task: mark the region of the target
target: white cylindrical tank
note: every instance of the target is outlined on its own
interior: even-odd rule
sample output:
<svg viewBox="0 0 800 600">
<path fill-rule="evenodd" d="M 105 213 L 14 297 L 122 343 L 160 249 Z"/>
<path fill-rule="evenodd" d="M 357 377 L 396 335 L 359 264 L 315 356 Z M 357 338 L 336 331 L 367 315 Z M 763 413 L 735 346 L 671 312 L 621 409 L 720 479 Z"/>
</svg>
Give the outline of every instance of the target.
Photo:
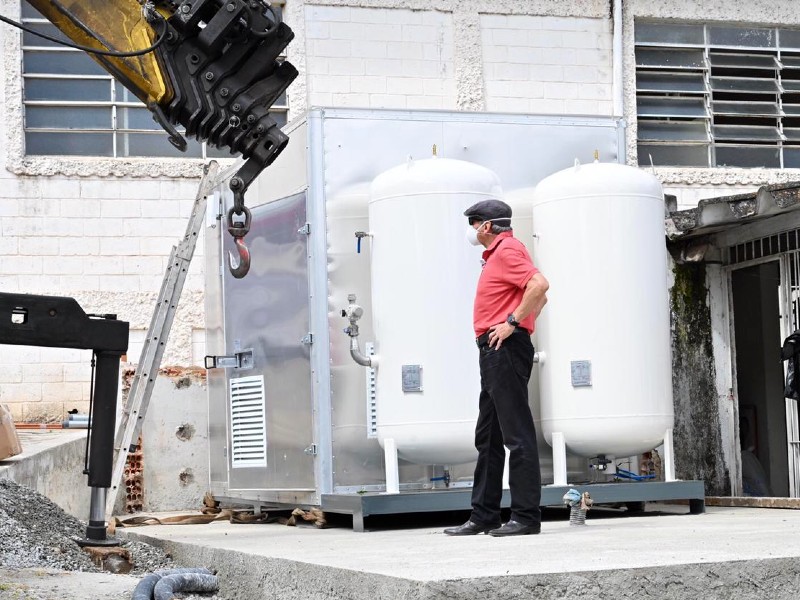
<svg viewBox="0 0 800 600">
<path fill-rule="evenodd" d="M 464 237 L 468 223 L 462 212 L 482 199 L 502 197 L 498 177 L 490 170 L 468 162 L 435 157 L 406 163 L 377 176 L 371 185 L 369 205 L 372 263 L 372 315 L 378 359 L 376 393 L 378 439 L 383 447 L 386 439 L 394 439 L 400 457 L 414 463 L 448 465 L 474 461 L 477 455 L 473 442 L 480 387 L 478 356 L 472 325 L 472 310 L 483 248 L 470 246 Z"/>
<path fill-rule="evenodd" d="M 549 444 L 555 431 L 563 434 L 568 451 L 587 457 L 604 456 L 618 457 L 634 455 L 658 447 L 673 424 L 670 325 L 664 221 L 664 201 L 660 181 L 644 171 L 623 165 L 594 163 L 567 168 L 542 180 L 535 189 L 533 203 L 535 262 L 550 282 L 549 301 L 537 321 L 538 349 L 547 355 L 540 367 L 542 430 Z"/>
</svg>

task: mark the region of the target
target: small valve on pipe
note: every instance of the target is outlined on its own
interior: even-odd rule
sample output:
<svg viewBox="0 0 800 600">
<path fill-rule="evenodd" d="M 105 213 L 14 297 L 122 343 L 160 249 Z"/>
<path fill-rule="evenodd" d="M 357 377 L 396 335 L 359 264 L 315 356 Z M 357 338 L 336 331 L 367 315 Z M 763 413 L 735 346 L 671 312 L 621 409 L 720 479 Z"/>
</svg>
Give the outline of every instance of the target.
<svg viewBox="0 0 800 600">
<path fill-rule="evenodd" d="M 348 318 L 350 325 L 343 330 L 351 339 L 350 350 L 351 356 L 355 362 L 362 366 L 374 367 L 376 363 L 376 356 L 366 356 L 361 352 L 357 338 L 359 334 L 358 320 L 364 315 L 364 309 L 356 303 L 356 294 L 348 294 L 348 306 L 341 311 L 342 317 Z"/>
<path fill-rule="evenodd" d="M 360 254 L 361 252 L 361 242 L 363 238 L 370 237 L 372 234 L 368 232 L 362 231 L 357 231 L 355 232 L 355 236 L 357 239 L 357 253 Z"/>
</svg>

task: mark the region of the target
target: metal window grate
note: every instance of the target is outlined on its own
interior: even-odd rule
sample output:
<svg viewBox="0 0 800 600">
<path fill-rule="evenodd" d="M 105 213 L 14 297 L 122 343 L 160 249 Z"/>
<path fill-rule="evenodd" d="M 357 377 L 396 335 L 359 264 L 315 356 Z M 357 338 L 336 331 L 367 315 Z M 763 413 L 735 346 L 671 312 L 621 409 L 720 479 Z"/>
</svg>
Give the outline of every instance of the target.
<svg viewBox="0 0 800 600">
<path fill-rule="evenodd" d="M 250 376 L 230 380 L 230 411 L 231 433 L 231 468 L 252 467 L 267 467 L 264 380 L 264 376 Z"/>
<path fill-rule="evenodd" d="M 797 250 L 800 246 L 800 230 L 795 230 L 785 232 L 738 244 L 729 247 L 728 256 L 728 264 L 737 264 L 746 262 Z"/>
<path fill-rule="evenodd" d="M 639 163 L 685 167 L 741 167 L 800 168 L 800 30 L 784 28 L 691 24 L 657 21 L 636 20 L 635 42 Z"/>
</svg>

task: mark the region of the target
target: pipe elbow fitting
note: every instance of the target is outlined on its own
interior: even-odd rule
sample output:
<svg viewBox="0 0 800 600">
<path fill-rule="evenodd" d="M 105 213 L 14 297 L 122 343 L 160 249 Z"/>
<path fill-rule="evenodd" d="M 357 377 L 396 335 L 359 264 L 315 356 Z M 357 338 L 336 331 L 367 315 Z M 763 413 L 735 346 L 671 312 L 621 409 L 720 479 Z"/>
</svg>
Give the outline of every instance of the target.
<svg viewBox="0 0 800 600">
<path fill-rule="evenodd" d="M 360 349 L 358 341 L 355 337 L 351 338 L 350 351 L 351 356 L 356 363 L 362 366 L 373 368 L 375 367 L 377 362 L 375 356 L 368 356 L 363 354 Z"/>
</svg>

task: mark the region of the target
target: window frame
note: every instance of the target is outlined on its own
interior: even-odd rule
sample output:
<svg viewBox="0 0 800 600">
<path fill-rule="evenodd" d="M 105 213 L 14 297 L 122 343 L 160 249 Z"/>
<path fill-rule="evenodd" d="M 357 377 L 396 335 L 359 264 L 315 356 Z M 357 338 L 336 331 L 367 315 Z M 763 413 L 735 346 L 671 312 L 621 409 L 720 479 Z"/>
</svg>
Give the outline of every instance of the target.
<svg viewBox="0 0 800 600">
<path fill-rule="evenodd" d="M 97 74 L 83 73 L 66 74 L 39 72 L 26 72 L 25 61 L 26 53 L 83 53 L 79 50 L 51 45 L 25 44 L 27 34 L 19 33 L 17 38 L 19 45 L 19 67 L 20 101 L 22 112 L 21 137 L 22 162 L 59 159 L 79 160 L 142 161 L 156 157 L 161 161 L 199 162 L 203 164 L 209 159 L 236 160 L 237 156 L 230 155 L 227 150 L 214 148 L 190 138 L 186 139 L 195 154 L 179 155 L 168 141 L 166 132 L 153 121 L 153 128 L 129 127 L 121 126 L 122 111 L 126 109 L 147 110 L 144 104 L 136 98 L 131 99 L 119 98 L 120 94 L 133 96 L 107 72 Z M 28 153 L 28 133 L 32 134 L 97 135 L 110 135 L 111 154 L 64 153 L 58 154 Z M 55 81 L 60 80 L 76 82 L 91 81 L 106 81 L 109 86 L 109 95 L 107 100 L 27 99 L 25 93 L 27 81 Z M 62 126 L 28 126 L 29 109 L 85 108 L 107 108 L 111 111 L 109 127 L 70 127 L 68 122 Z M 150 152 L 130 155 L 122 149 L 122 145 L 131 141 L 130 136 L 152 136 L 154 140 L 160 139 L 163 144 L 164 154 Z M 24 0 L 20 4 L 20 21 L 26 24 L 44 25 L 55 30 L 57 35 L 63 35 L 44 17 L 22 17 Z M 282 103 L 274 103 L 269 111 L 277 114 L 284 114 L 288 122 L 289 104 L 285 94 Z M 282 3 L 275 3 L 280 11 Z"/>
<path fill-rule="evenodd" d="M 797 156 L 800 152 L 800 27 L 794 24 L 776 26 L 719 22 L 684 22 L 662 19 L 635 17 L 633 59 L 636 82 L 634 90 L 636 124 L 635 152 L 641 165 L 650 165 L 649 154 L 657 148 L 675 151 L 670 161 L 654 157 L 653 165 L 658 168 L 731 169 L 783 169 L 800 167 Z M 703 90 L 647 90 L 639 84 L 643 74 L 649 75 L 648 81 L 693 74 L 696 79 L 702 75 Z M 639 109 L 642 103 L 651 107 L 660 100 L 666 106 L 672 104 L 677 114 L 680 102 L 690 105 L 702 102 L 705 115 L 667 114 L 668 108 L 662 108 L 662 114 L 642 114 Z M 758 30 L 763 35 L 755 37 L 769 42 L 760 46 L 756 44 L 713 43 L 711 34 L 735 36 L 738 32 Z M 705 139 L 669 139 L 669 123 L 693 124 L 696 130 L 702 123 L 706 130 Z M 776 157 L 761 164 L 747 164 L 746 158 L 722 165 L 721 156 L 769 154 L 768 148 L 776 151 Z M 688 157 L 693 152 L 697 157 L 680 164 L 681 148 Z M 720 85 L 736 88 L 751 87 L 751 91 L 725 90 Z M 746 74 L 731 77 L 730 73 L 735 67 Z M 661 138 L 652 136 L 661 123 Z M 750 64 L 739 67 L 729 64 L 737 61 Z M 705 150 L 706 161 L 700 162 L 701 148 Z M 697 64 L 698 52 L 702 52 L 702 64 Z M 731 107 L 737 103 L 744 105 L 737 111 Z M 788 43 L 782 43 L 781 34 L 790 39 Z M 767 93 L 756 91 L 756 86 L 764 88 Z M 758 77 L 759 73 L 770 74 L 768 78 Z M 688 63 L 680 64 L 680 60 L 682 54 Z M 639 130 L 647 131 L 648 138 L 643 137 Z M 666 32 L 659 36 L 659 26 Z M 665 56 L 659 62 L 659 51 Z M 686 131 L 692 128 L 678 125 Z M 758 96 L 764 97 L 760 105 Z M 696 35 L 702 31 L 702 39 Z"/>
</svg>

